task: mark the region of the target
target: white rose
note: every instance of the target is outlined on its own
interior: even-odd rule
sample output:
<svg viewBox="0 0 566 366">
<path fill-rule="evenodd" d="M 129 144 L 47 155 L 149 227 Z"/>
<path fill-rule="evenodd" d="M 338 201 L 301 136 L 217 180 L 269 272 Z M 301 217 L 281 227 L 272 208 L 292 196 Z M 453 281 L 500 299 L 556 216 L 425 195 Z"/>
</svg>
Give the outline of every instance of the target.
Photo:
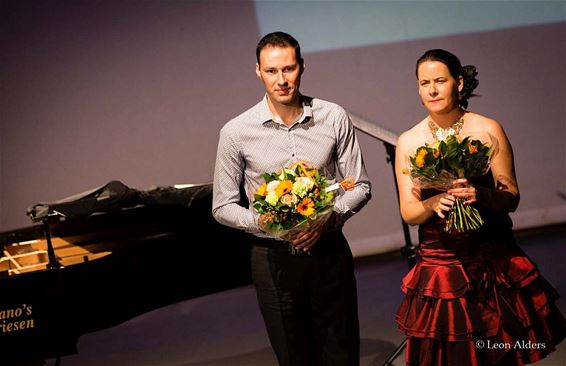
<svg viewBox="0 0 566 366">
<path fill-rule="evenodd" d="M 307 177 L 299 177 L 295 180 L 298 181 L 299 181 L 306 186 L 308 190 L 311 190 L 313 188 L 314 184 L 313 180 L 311 178 Z"/>
<path fill-rule="evenodd" d="M 274 180 L 270 182 L 269 182 L 266 188 L 266 191 L 269 192 L 274 192 L 277 188 L 279 186 L 280 182 L 279 180 Z"/>
</svg>

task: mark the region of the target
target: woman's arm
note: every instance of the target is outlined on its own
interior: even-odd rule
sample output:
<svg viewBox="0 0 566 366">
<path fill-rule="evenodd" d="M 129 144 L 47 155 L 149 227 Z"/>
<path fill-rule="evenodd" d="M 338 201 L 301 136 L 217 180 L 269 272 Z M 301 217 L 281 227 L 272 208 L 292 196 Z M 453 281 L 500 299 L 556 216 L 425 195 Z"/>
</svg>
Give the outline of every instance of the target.
<svg viewBox="0 0 566 366">
<path fill-rule="evenodd" d="M 400 209 L 403 220 L 410 225 L 416 225 L 423 224 L 435 214 L 442 218 L 445 218 L 445 212 L 449 210 L 454 203 L 454 197 L 447 193 L 442 193 L 429 198 L 425 200 L 421 200 L 421 193 L 420 189 L 414 186 L 409 174 L 405 174 L 408 156 L 415 153 L 417 143 L 410 130 L 402 134 L 399 138 L 396 148 L 395 169 L 397 182 L 399 190 Z"/>
<path fill-rule="evenodd" d="M 476 202 L 485 207 L 497 211 L 512 212 L 516 210 L 520 199 L 519 191 L 516 179 L 512 147 L 502 127 L 497 121 L 485 118 L 482 122 L 486 131 L 490 133 L 497 142 L 497 150 L 491 161 L 491 170 L 495 183 L 495 187 L 475 187 L 464 180 L 456 181 L 465 187 L 453 189 L 448 191 L 452 196 L 465 198 L 467 204 Z"/>
</svg>

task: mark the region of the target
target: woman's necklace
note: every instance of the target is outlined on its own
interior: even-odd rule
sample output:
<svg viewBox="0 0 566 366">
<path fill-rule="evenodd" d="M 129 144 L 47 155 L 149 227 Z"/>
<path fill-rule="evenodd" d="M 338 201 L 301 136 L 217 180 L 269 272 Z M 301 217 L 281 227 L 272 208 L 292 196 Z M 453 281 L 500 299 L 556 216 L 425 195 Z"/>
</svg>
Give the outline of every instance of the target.
<svg viewBox="0 0 566 366">
<path fill-rule="evenodd" d="M 458 135 L 463 125 L 464 121 L 463 116 L 462 116 L 450 126 L 446 128 L 442 128 L 435 123 L 430 117 L 428 123 L 431 132 L 434 137 L 439 141 L 443 141 L 449 136 Z"/>
</svg>

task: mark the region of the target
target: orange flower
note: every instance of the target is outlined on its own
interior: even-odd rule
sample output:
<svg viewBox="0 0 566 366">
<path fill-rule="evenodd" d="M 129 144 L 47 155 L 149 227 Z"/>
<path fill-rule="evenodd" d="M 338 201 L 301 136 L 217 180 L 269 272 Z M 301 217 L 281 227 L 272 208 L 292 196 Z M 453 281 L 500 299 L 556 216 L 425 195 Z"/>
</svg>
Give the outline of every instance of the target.
<svg viewBox="0 0 566 366">
<path fill-rule="evenodd" d="M 354 189 L 356 185 L 354 179 L 351 177 L 346 177 L 341 183 L 340 181 L 340 185 L 345 191 L 349 191 Z"/>
<path fill-rule="evenodd" d="M 478 150 L 476 146 L 470 143 L 469 145 L 468 143 L 468 147 L 470 154 L 474 154 L 478 152 Z"/>
<path fill-rule="evenodd" d="M 415 159 L 415 164 L 418 166 L 416 167 L 422 168 L 424 165 L 425 161 L 425 157 L 427 153 L 427 150 L 423 148 L 422 148 L 418 150 L 417 155 Z"/>
<path fill-rule="evenodd" d="M 434 150 L 433 154 L 434 158 L 436 158 L 437 159 L 440 155 L 441 157 L 441 151 L 439 150 Z"/>
<path fill-rule="evenodd" d="M 258 189 L 256 193 L 256 194 L 261 196 L 265 196 L 267 192 L 266 190 L 267 184 L 264 182 Z"/>
<path fill-rule="evenodd" d="M 280 197 L 292 191 L 292 182 L 289 180 L 282 180 L 275 190 L 275 195 L 276 193 L 277 197 Z"/>
<path fill-rule="evenodd" d="M 299 160 L 291 164 L 289 168 L 292 169 L 297 166 L 301 166 L 302 169 L 300 170 L 299 174 L 300 176 L 309 177 L 313 177 L 316 173 L 316 169 L 312 168 L 309 163 L 303 160 Z"/>
<path fill-rule="evenodd" d="M 311 216 L 315 211 L 314 206 L 314 202 L 309 198 L 304 198 L 301 202 L 296 208 L 299 213 L 304 216 Z"/>
</svg>

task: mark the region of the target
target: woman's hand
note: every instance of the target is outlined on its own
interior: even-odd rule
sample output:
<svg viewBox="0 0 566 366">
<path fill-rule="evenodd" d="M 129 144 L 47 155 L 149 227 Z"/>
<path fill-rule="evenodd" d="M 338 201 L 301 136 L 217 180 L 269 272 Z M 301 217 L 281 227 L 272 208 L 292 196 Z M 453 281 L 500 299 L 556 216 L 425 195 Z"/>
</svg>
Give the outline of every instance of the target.
<svg viewBox="0 0 566 366">
<path fill-rule="evenodd" d="M 447 193 L 443 193 L 438 195 L 437 195 L 428 199 L 425 205 L 435 212 L 440 218 L 445 218 L 445 212 L 448 212 L 452 207 L 454 205 L 455 197 Z"/>
<path fill-rule="evenodd" d="M 448 190 L 447 193 L 452 196 L 456 198 L 461 198 L 465 200 L 463 204 L 471 204 L 478 201 L 478 191 L 475 186 L 469 183 L 468 179 L 458 179 L 454 181 L 454 188 Z"/>
</svg>

